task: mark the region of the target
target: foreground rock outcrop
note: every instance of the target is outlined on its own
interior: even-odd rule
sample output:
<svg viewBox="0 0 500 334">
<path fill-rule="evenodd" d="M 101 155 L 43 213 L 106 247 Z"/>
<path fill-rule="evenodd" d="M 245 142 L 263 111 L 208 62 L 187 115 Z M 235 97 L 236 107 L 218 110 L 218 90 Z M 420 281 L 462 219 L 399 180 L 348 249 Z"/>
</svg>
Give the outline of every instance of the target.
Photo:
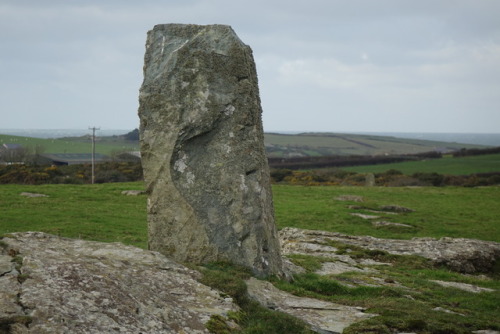
<svg viewBox="0 0 500 334">
<path fill-rule="evenodd" d="M 339 233 L 291 228 L 285 228 L 280 231 L 280 236 L 283 254 L 310 254 L 336 258 L 342 261 L 346 256 L 336 254 L 337 248 L 328 245 L 330 241 L 334 241 L 373 250 L 380 250 L 397 255 L 416 255 L 429 259 L 438 265 L 445 265 L 455 271 L 465 273 L 488 272 L 492 270 L 496 262 L 500 257 L 500 244 L 495 242 L 461 238 L 414 238 L 410 240 L 381 239 L 369 236 L 351 236 Z"/>
<path fill-rule="evenodd" d="M 362 308 L 343 305 L 311 298 L 303 297 L 298 297 L 278 289 L 269 282 L 252 278 L 246 282 L 248 289 L 249 296 L 260 303 L 262 305 L 271 309 L 287 313 L 304 321 L 311 326 L 311 329 L 319 333 L 337 334 L 341 332 L 346 328 L 353 324 L 370 318 L 376 316 L 376 314 L 365 313 Z"/>
<path fill-rule="evenodd" d="M 224 298 L 216 291 L 195 281 L 198 273 L 178 264 L 158 253 L 116 243 L 103 243 L 62 238 L 38 232 L 14 233 L 1 240 L 0 255 L 0 332 L 48 334 L 73 333 L 208 333 L 205 325 L 212 315 L 226 315 L 227 311 L 238 310 L 230 298 Z"/>
<path fill-rule="evenodd" d="M 62 238 L 38 232 L 13 233 L 0 239 L 0 333 L 145 333 L 207 333 L 206 324 L 212 316 L 222 316 L 218 320 L 225 319 L 228 312 L 239 310 L 230 298 L 224 297 L 218 292 L 197 282 L 201 274 L 169 260 L 162 254 L 116 243 L 104 243 Z M 365 286 L 386 286 L 410 291 L 413 287 L 406 287 L 380 271 L 381 266 L 391 265 L 366 258 L 350 257 L 349 253 L 339 254 L 330 241 L 355 244 L 361 247 L 383 247 L 398 254 L 428 254 L 420 248 L 411 249 L 399 240 L 386 240 L 367 237 L 353 237 L 337 233 L 286 228 L 280 232 L 283 243 L 283 254 L 305 254 L 323 258 L 323 267 L 315 272 L 335 280 L 338 274 L 350 272 L 349 279 L 338 278 L 338 282 L 348 287 Z M 246 281 L 249 296 L 269 308 L 287 313 L 303 320 L 317 333 L 340 333 L 352 324 L 377 316 L 372 313 L 365 313 L 362 308 L 342 305 L 310 298 L 298 297 L 277 289 L 270 282 L 251 278 Z M 430 280 L 433 284 L 475 293 L 497 293 L 493 289 L 457 282 Z M 446 254 L 446 246 L 462 239 L 451 239 L 440 245 L 440 254 Z M 435 312 L 451 312 L 445 304 L 435 308 Z M 285 261 L 289 270 L 306 271 Z M 499 243 L 486 243 L 485 251 L 491 247 L 498 249 Z"/>
<path fill-rule="evenodd" d="M 251 268 L 258 276 L 283 275 L 278 237 L 276 233 L 269 173 L 264 147 L 260 100 L 255 65 L 250 47 L 244 44 L 229 26 L 219 25 L 200 26 L 196 25 L 165 24 L 156 26 L 148 34 L 145 53 L 144 80 L 140 91 L 139 106 L 142 165 L 148 193 L 149 247 L 179 261 L 202 263 L 218 260 L 226 260 Z"/>
</svg>

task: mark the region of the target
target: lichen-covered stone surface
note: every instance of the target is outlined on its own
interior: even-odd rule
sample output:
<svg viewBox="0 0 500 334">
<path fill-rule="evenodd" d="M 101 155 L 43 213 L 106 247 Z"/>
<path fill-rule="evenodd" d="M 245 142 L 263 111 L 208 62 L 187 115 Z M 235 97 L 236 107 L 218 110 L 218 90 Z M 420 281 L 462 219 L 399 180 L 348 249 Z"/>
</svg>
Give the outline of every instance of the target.
<svg viewBox="0 0 500 334">
<path fill-rule="evenodd" d="M 373 250 L 382 250 L 394 255 L 416 255 L 429 259 L 438 265 L 442 264 L 457 272 L 467 273 L 488 272 L 492 271 L 496 263 L 500 258 L 500 243 L 473 239 L 443 237 L 439 239 L 431 238 L 414 238 L 410 240 L 382 239 L 369 236 L 351 236 L 339 233 L 313 230 L 306 230 L 295 228 L 285 228 L 280 231 L 282 249 L 283 255 L 296 254 L 304 254 L 321 256 L 331 258 L 348 263 L 353 260 L 350 257 L 336 254 L 337 248 L 327 245 L 331 241 L 336 241 L 345 244 Z"/>
<path fill-rule="evenodd" d="M 246 281 L 249 296 L 264 306 L 279 311 L 289 314 L 306 322 L 314 332 L 321 333 L 335 334 L 341 333 L 347 327 L 354 323 L 368 319 L 377 315 L 373 314 L 364 313 L 364 308 L 348 306 L 306 297 L 298 297 L 286 292 L 280 290 L 273 286 L 270 282 L 252 278 Z"/>
<path fill-rule="evenodd" d="M 282 265 L 275 225 L 269 173 L 264 147 L 260 100 L 255 65 L 250 47 L 244 44 L 229 26 L 219 25 L 200 26 L 194 25 L 167 24 L 155 26 L 147 35 L 144 71 L 144 80 L 140 90 L 139 107 L 142 162 L 148 195 L 149 247 L 180 261 L 202 263 L 218 260 L 226 260 L 251 268 L 256 275 L 282 274 Z"/>
<path fill-rule="evenodd" d="M 38 232 L 14 233 L 1 239 L 0 256 L 0 332 L 48 334 L 70 333 L 208 333 L 205 325 L 212 315 L 224 315 L 237 309 L 230 298 L 225 299 L 216 291 L 199 283 L 194 279 L 199 273 L 178 264 L 158 253 L 116 243 L 103 243 L 62 238 Z"/>
</svg>

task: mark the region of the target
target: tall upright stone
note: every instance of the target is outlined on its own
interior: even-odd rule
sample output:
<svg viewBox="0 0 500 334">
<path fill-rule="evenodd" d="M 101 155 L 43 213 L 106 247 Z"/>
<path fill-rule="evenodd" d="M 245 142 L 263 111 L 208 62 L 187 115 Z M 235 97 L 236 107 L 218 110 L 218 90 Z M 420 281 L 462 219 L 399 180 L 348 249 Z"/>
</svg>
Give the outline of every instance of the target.
<svg viewBox="0 0 500 334">
<path fill-rule="evenodd" d="M 142 163 L 148 194 L 149 247 L 177 260 L 200 263 L 225 260 L 251 268 L 256 275 L 283 274 L 278 237 L 276 232 L 269 173 L 264 145 L 260 102 L 256 70 L 251 49 L 240 40 L 230 26 L 220 25 L 201 26 L 197 25 L 166 24 L 155 26 L 147 35 L 144 71 L 144 80 L 140 91 L 139 106 Z"/>
</svg>

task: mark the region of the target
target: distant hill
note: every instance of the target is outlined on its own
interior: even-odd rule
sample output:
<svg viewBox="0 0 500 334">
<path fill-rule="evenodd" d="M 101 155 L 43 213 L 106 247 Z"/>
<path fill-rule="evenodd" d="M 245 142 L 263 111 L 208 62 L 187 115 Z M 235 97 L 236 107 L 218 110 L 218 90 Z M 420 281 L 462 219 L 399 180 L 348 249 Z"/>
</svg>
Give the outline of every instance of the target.
<svg viewBox="0 0 500 334">
<path fill-rule="evenodd" d="M 413 154 L 432 151 L 444 153 L 459 150 L 463 148 L 483 148 L 488 146 L 425 140 L 387 136 L 350 134 L 330 133 L 312 133 L 290 134 L 266 133 L 265 138 L 266 149 L 269 157 L 308 157 L 339 155 L 380 155 Z M 43 153 L 85 153 L 91 151 L 91 141 L 89 135 L 84 136 L 49 139 L 7 135 L 0 135 L 0 144 L 20 144 L 33 151 L 38 147 L 37 151 Z M 127 138 L 136 139 L 137 130 L 128 133 L 122 132 L 122 135 L 102 136 L 97 135 L 96 152 L 104 154 L 110 154 L 114 152 L 135 151 L 139 150 L 139 140 L 128 140 Z"/>
<path fill-rule="evenodd" d="M 265 133 L 265 144 L 269 157 L 293 157 L 343 155 L 384 155 L 413 154 L 425 152 L 435 152 L 446 153 L 455 151 L 464 148 L 484 148 L 484 145 L 480 145 L 456 143 L 408 138 L 401 138 L 390 136 L 367 135 L 351 134 L 329 133 L 311 133 L 289 134 Z"/>
<path fill-rule="evenodd" d="M 394 132 L 384 133 L 379 132 L 375 133 L 358 133 L 361 134 L 373 135 L 382 136 L 390 136 L 400 138 L 410 138 L 415 139 L 448 142 L 461 143 L 479 145 L 496 146 L 496 147 L 500 146 L 500 133 L 428 133 L 404 133 Z"/>
</svg>

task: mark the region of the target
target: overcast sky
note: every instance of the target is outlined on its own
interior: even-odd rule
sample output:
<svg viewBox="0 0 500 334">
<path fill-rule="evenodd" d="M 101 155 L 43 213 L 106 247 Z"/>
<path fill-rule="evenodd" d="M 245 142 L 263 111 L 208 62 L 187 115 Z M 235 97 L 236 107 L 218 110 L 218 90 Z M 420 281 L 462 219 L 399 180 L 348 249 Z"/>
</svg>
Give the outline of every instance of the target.
<svg viewBox="0 0 500 334">
<path fill-rule="evenodd" d="M 141 0 L 0 0 L 0 128 L 55 129 L 67 128 L 84 129 L 92 125 L 107 129 L 132 129 L 138 126 L 138 91 L 142 82 L 142 70 L 146 33 L 157 23 L 230 24 L 244 42 L 252 47 L 257 66 L 263 110 L 264 127 L 266 131 L 397 132 L 500 132 L 500 0 L 494 0 L 264 0 Z"/>
</svg>

